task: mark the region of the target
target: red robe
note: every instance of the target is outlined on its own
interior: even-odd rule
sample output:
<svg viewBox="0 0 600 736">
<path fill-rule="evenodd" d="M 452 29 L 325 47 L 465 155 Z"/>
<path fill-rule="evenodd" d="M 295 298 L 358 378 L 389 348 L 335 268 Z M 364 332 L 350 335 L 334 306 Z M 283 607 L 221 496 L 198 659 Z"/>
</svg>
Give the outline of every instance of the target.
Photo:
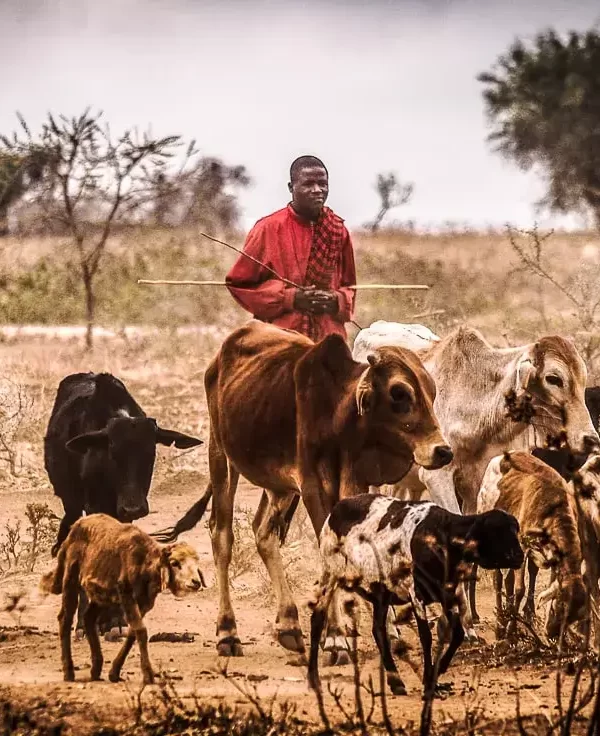
<svg viewBox="0 0 600 736">
<path fill-rule="evenodd" d="M 312 242 L 312 223 L 300 218 L 290 205 L 259 220 L 248 234 L 243 250 L 269 266 L 282 276 L 299 285 L 306 286 L 305 279 Z M 228 288 L 236 302 L 258 319 L 281 327 L 303 332 L 303 313 L 294 309 L 293 302 L 297 289 L 274 277 L 270 272 L 241 254 L 225 278 Z M 314 340 L 319 340 L 334 332 L 346 338 L 345 323 L 352 319 L 355 305 L 355 290 L 346 287 L 356 284 L 355 260 L 350 236 L 344 225 L 344 235 L 337 268 L 332 275 L 330 289 L 337 294 L 339 309 L 336 315 L 323 314 L 314 317 L 318 332 Z"/>
</svg>

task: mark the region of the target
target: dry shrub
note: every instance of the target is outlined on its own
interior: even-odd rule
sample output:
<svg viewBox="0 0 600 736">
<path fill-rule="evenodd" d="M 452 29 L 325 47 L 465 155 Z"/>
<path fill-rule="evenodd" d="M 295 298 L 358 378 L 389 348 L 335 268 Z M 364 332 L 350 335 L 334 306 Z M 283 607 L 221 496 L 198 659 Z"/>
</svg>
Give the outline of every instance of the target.
<svg viewBox="0 0 600 736">
<path fill-rule="evenodd" d="M 0 542 L 0 574 L 22 570 L 28 572 L 34 572 L 35 568 L 41 557 L 49 551 L 56 537 L 58 526 L 58 518 L 46 503 L 28 503 L 25 512 L 28 524 L 23 537 L 21 533 L 21 520 L 11 524 L 8 520 L 5 524 L 3 538 Z"/>
</svg>

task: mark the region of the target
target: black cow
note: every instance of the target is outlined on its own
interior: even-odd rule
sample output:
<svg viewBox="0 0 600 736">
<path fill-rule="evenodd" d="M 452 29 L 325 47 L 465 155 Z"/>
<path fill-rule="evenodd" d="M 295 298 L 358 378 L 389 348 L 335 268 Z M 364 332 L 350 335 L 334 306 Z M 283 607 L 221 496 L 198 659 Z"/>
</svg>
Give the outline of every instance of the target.
<svg viewBox="0 0 600 736">
<path fill-rule="evenodd" d="M 178 432 L 159 427 L 155 419 L 148 417 L 130 394 L 122 382 L 109 373 L 88 373 L 70 374 L 60 382 L 44 440 L 44 464 L 55 493 L 62 501 L 65 514 L 61 522 L 56 543 L 52 549 L 52 556 L 56 555 L 71 526 L 83 513 L 105 513 L 125 523 L 148 515 L 147 497 L 153 472 L 157 443 L 185 448 L 201 445 L 201 440 Z"/>
</svg>

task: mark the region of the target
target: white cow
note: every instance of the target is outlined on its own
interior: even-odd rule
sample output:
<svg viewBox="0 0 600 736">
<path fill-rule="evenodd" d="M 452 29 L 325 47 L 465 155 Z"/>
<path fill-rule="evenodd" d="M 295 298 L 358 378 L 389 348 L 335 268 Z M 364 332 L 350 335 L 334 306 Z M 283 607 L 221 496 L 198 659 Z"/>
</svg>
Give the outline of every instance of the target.
<svg viewBox="0 0 600 736">
<path fill-rule="evenodd" d="M 461 511 L 457 496 L 462 500 L 462 513 L 475 513 L 478 491 L 489 460 L 507 450 L 527 450 L 546 444 L 548 436 L 558 436 L 564 427 L 569 444 L 574 450 L 588 452 L 600 443 L 584 401 L 587 372 L 584 362 L 571 341 L 558 336 L 544 336 L 534 343 L 512 348 L 493 348 L 476 329 L 461 326 L 440 339 L 424 326 L 399 324 L 379 321 L 357 334 L 352 357 L 360 361 L 376 346 L 387 344 L 413 348 L 419 340 L 423 346 L 416 351 L 436 383 L 437 393 L 433 407 L 444 436 L 454 451 L 454 461 L 441 470 L 417 472 L 414 468 L 403 481 L 404 486 L 423 488 L 422 480 L 435 503 L 453 512 Z M 513 390 L 518 398 L 529 394 L 535 411 L 530 423 L 512 420 L 506 413 L 506 393 Z"/>
</svg>

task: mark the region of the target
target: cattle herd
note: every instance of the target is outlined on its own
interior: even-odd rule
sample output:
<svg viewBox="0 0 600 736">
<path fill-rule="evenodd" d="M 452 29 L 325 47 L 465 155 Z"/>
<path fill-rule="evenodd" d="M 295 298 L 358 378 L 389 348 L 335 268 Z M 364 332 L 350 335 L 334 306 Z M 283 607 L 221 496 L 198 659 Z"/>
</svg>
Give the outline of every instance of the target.
<svg viewBox="0 0 600 736">
<path fill-rule="evenodd" d="M 414 617 L 423 653 L 423 688 L 437 688 L 428 607 L 436 602 L 441 608 L 436 634 L 447 646 L 436 671 L 443 675 L 464 638 L 476 636 L 476 568 L 494 570 L 498 637 L 512 636 L 524 597 L 523 615 L 533 620 L 536 609 L 535 584 L 539 567 L 551 570 L 551 584 L 536 601 L 545 606 L 545 634 L 553 639 L 568 629 L 594 634 L 600 646 L 600 442 L 597 431 L 600 408 L 600 388 L 587 387 L 587 368 L 571 340 L 549 335 L 522 347 L 494 348 L 475 329 L 460 327 L 441 339 L 422 326 L 377 322 L 357 334 L 352 351 L 337 334 L 316 343 L 295 332 L 252 320 L 227 337 L 205 372 L 204 380 L 210 423 L 208 484 L 204 495 L 171 527 L 149 535 L 130 523 L 146 515 L 157 443 L 184 448 L 202 445 L 202 440 L 162 427 L 143 412 L 121 381 L 109 374 L 80 373 L 65 377 L 59 384 L 45 439 L 45 468 L 65 511 L 52 553 L 57 565 L 42 578 L 41 590 L 63 596 L 59 619 L 64 679 L 75 679 L 70 640 L 74 616 L 91 649 L 91 679 L 99 679 L 103 662 L 98 632 L 124 623 L 130 628 L 108 676 L 116 682 L 132 645 L 138 641 L 144 683 L 153 681 L 143 618 L 163 589 L 179 597 L 205 587 L 195 550 L 176 538 L 196 525 L 211 503 L 209 526 L 218 588 L 217 653 L 223 657 L 243 655 L 230 590 L 229 567 L 232 559 L 234 499 L 240 474 L 263 491 L 253 526 L 258 552 L 267 569 L 276 597 L 275 637 L 286 650 L 306 654 L 297 606 L 286 578 L 280 550 L 300 498 L 303 502 L 319 542 L 322 568 L 311 613 L 308 684 L 319 690 L 319 650 L 329 651 L 332 664 L 348 663 L 356 594 L 372 607 L 372 630 L 392 694 L 407 693 L 392 655 L 391 636 L 400 637 L 399 623 Z"/>
</svg>

